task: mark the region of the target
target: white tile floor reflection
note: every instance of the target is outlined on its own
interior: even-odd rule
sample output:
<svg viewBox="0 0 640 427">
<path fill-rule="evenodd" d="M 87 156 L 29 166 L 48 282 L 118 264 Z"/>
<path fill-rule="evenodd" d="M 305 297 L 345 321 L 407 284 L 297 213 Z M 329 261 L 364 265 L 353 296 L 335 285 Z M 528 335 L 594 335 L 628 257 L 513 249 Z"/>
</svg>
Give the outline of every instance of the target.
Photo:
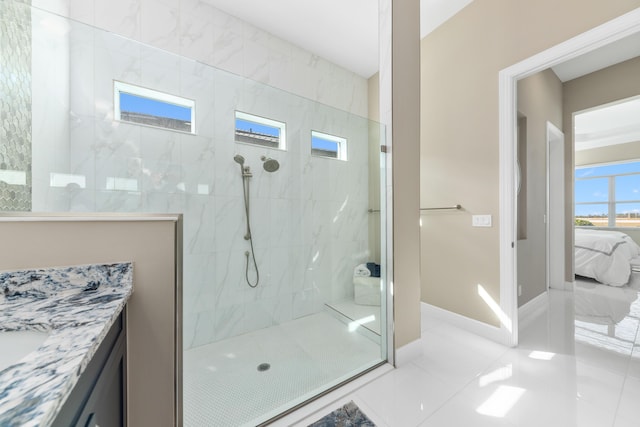
<svg viewBox="0 0 640 427">
<path fill-rule="evenodd" d="M 575 308 L 573 292 L 550 291 L 548 308 L 520 331 L 520 347 L 510 349 L 439 321 L 423 316 L 422 334 L 423 356 L 380 377 L 344 397 L 339 402 L 353 400 L 380 427 L 408 427 L 413 426 L 434 427 L 481 426 L 558 427 L 640 427 L 640 303 L 637 292 L 620 319 L 620 300 L 628 300 L 619 289 L 593 305 L 593 313 L 584 306 Z M 610 314 L 619 321 L 614 325 L 608 325 L 604 313 L 607 305 L 616 306 Z M 318 418 L 319 412 L 294 425 L 304 426 Z M 575 296 L 582 304 L 585 298 L 577 290 Z"/>
</svg>

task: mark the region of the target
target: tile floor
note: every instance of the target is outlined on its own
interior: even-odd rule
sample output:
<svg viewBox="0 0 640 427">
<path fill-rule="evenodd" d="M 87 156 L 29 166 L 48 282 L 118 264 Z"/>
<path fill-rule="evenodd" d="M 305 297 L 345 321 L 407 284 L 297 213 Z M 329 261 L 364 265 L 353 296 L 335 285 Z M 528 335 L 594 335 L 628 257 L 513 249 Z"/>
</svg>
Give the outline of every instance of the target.
<svg viewBox="0 0 640 427">
<path fill-rule="evenodd" d="M 460 427 L 507 426 L 532 427 L 640 427 L 640 302 L 637 291 L 623 319 L 613 325 L 607 325 L 600 312 L 608 305 L 615 305 L 614 312 L 620 314 L 619 303 L 623 290 L 613 291 L 609 297 L 596 303 L 596 316 L 581 306 L 577 314 L 574 299 L 585 299 L 578 293 L 551 290 L 549 294 L 547 307 L 533 320 L 520 329 L 520 344 L 518 348 L 508 348 L 440 321 L 423 316 L 421 342 L 424 352 L 422 356 L 377 378 L 333 402 L 326 408 L 298 422 L 282 421 L 279 425 L 306 426 L 334 407 L 353 400 L 378 427 Z M 591 285 L 586 281 L 582 286 L 588 289 Z"/>
</svg>

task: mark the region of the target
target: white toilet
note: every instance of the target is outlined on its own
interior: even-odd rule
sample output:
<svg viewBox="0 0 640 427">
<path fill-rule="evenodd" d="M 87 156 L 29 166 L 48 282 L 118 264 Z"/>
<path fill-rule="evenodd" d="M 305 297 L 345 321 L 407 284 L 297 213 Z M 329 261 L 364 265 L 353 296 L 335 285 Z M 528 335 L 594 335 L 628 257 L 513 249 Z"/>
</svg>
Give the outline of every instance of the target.
<svg viewBox="0 0 640 427">
<path fill-rule="evenodd" d="M 361 305 L 380 306 L 381 302 L 381 277 L 371 277 L 353 276 L 354 292 L 354 299 L 355 303 Z"/>
</svg>

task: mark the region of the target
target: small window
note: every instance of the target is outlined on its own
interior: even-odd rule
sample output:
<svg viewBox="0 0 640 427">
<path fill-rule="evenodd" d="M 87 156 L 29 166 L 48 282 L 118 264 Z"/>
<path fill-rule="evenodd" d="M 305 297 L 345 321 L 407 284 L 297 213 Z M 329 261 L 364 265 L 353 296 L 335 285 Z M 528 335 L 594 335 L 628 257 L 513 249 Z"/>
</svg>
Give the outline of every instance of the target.
<svg viewBox="0 0 640 427">
<path fill-rule="evenodd" d="M 106 177 L 106 190 L 124 191 L 133 192 L 138 192 L 138 180 L 134 179 L 127 178 L 113 177 Z"/>
<path fill-rule="evenodd" d="M 312 131 L 311 136 L 311 153 L 316 156 L 333 158 L 341 160 L 347 160 L 347 140 L 344 138 L 315 131 Z"/>
<path fill-rule="evenodd" d="M 239 143 L 245 143 L 284 150 L 286 149 L 286 124 L 270 119 L 252 115 L 245 112 L 235 111 L 235 141 Z"/>
<path fill-rule="evenodd" d="M 83 175 L 78 175 L 59 173 L 50 173 L 50 187 L 69 188 L 86 188 L 86 177 Z"/>
<path fill-rule="evenodd" d="M 114 96 L 115 120 L 118 120 L 167 129 L 195 134 L 195 101 L 161 92 L 120 82 L 114 80 Z"/>
</svg>

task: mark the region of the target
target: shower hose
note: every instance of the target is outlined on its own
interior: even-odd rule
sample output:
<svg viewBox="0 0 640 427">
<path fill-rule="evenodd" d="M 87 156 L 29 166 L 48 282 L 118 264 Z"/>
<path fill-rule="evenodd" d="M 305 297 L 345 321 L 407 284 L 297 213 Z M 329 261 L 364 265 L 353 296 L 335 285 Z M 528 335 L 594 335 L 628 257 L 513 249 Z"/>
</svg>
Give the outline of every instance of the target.
<svg viewBox="0 0 640 427">
<path fill-rule="evenodd" d="M 250 221 L 249 194 L 249 176 L 243 175 L 243 189 L 244 203 L 246 219 L 247 231 L 244 238 L 249 241 L 251 250 L 245 252 L 246 261 L 245 274 L 245 278 L 248 285 L 252 288 L 257 287 L 259 282 L 259 271 L 255 255 L 252 236 L 251 232 Z M 256 274 L 256 278 L 255 283 L 251 283 L 249 276 L 249 270 L 250 258 L 252 259 Z"/>
</svg>

